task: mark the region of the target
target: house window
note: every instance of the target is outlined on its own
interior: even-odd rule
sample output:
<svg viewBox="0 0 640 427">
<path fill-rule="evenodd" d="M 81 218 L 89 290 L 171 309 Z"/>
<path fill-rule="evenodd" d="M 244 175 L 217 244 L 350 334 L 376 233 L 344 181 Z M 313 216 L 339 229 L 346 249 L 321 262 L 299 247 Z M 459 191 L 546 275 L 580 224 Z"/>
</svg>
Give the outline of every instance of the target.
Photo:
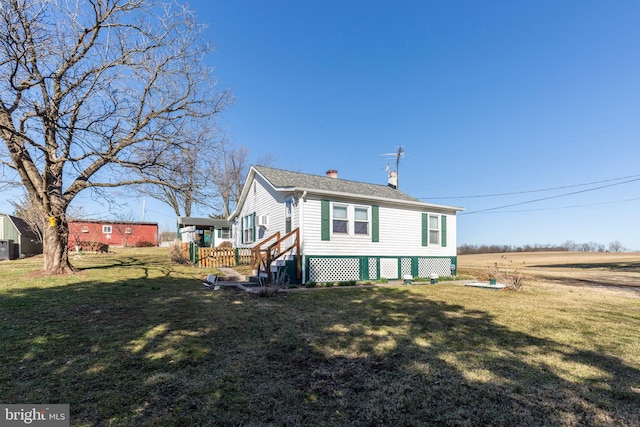
<svg viewBox="0 0 640 427">
<path fill-rule="evenodd" d="M 244 216 L 243 221 L 243 243 L 251 243 L 254 241 L 255 221 L 255 214 Z"/>
<path fill-rule="evenodd" d="M 348 213 L 347 206 L 339 205 L 334 205 L 333 208 L 333 229 L 332 227 L 334 233 L 341 233 L 348 234 Z"/>
<path fill-rule="evenodd" d="M 82 226 L 81 231 L 83 233 L 88 233 L 89 231 L 89 230 L 88 226 Z"/>
<path fill-rule="evenodd" d="M 292 228 L 292 200 L 288 198 L 285 202 L 285 233 L 287 233 L 291 232 Z"/>
<path fill-rule="evenodd" d="M 103 225 L 102 228 L 102 232 L 105 234 L 111 234 L 112 232 L 112 226 L 108 225 Z"/>
<path fill-rule="evenodd" d="M 228 228 L 222 228 L 221 231 L 220 237 L 224 239 L 229 239 L 231 236 L 230 229 Z"/>
<path fill-rule="evenodd" d="M 132 234 L 132 230 L 131 227 L 128 227 L 125 229 L 125 233 L 128 234 Z"/>
<path fill-rule="evenodd" d="M 355 207 L 354 212 L 354 234 L 366 235 L 370 234 L 369 233 L 369 217 L 368 208 L 364 207 Z"/>
<path fill-rule="evenodd" d="M 440 225 L 439 216 L 429 215 L 429 244 L 440 244 L 440 230 L 439 223 Z"/>
</svg>

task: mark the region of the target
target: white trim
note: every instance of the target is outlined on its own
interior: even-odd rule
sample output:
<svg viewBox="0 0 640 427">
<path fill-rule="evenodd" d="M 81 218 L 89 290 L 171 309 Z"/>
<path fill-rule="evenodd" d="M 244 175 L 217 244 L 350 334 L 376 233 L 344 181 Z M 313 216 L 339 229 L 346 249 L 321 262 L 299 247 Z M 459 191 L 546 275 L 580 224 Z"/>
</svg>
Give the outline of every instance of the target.
<svg viewBox="0 0 640 427">
<path fill-rule="evenodd" d="M 304 225 L 305 221 L 304 210 L 304 206 L 306 202 L 306 197 L 307 193 L 303 192 L 300 197 L 298 204 L 299 225 L 300 253 L 297 255 L 302 258 L 300 258 L 300 263 L 302 271 L 301 276 L 302 283 L 306 283 L 306 262 L 304 254 L 305 254 L 305 229 Z"/>
<path fill-rule="evenodd" d="M 369 205 L 366 206 L 362 205 L 354 205 L 353 208 L 354 213 L 353 220 L 353 232 L 354 236 L 358 236 L 369 237 L 371 236 L 372 229 L 371 206 Z M 367 233 L 356 233 L 356 222 L 361 223 L 367 223 Z M 356 209 L 365 210 L 367 217 L 366 221 L 356 219 Z"/>
<path fill-rule="evenodd" d="M 441 215 L 428 213 L 427 216 L 427 225 L 428 241 L 428 245 L 436 245 L 441 246 L 442 242 L 442 238 Z M 431 236 L 431 231 L 437 231 L 437 241 L 432 243 Z M 436 226 L 434 229 L 431 225 L 431 221 L 432 217 L 436 219 Z"/>
<path fill-rule="evenodd" d="M 351 219 L 350 210 L 350 205 L 345 203 L 337 203 L 331 202 L 330 218 L 331 234 L 350 236 L 352 227 L 350 227 Z M 343 232 L 339 231 L 335 231 L 335 221 L 346 222 L 346 231 Z M 345 214 L 345 218 L 335 218 L 335 209 L 337 208 L 344 209 Z"/>
<path fill-rule="evenodd" d="M 322 196 L 330 196 L 343 198 L 347 198 L 350 200 L 375 201 L 384 202 L 390 205 L 399 205 L 419 207 L 434 209 L 461 211 L 465 208 L 452 206 L 429 204 L 422 202 L 402 200 L 385 198 L 386 197 L 370 196 L 332 191 L 318 190 L 301 187 L 296 187 L 292 189 L 287 187 L 287 191 L 304 191 L 310 194 Z"/>
</svg>

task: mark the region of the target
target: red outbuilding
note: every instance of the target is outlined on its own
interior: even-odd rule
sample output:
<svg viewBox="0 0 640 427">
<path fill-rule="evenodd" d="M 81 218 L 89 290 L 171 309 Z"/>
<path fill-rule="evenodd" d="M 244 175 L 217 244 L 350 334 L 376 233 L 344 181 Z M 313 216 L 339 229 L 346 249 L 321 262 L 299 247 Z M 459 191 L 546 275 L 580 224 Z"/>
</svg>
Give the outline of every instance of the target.
<svg viewBox="0 0 640 427">
<path fill-rule="evenodd" d="M 158 246 L 158 224 L 149 222 L 112 221 L 94 220 L 74 220 L 69 222 L 69 248 L 73 249 L 78 246 L 85 250 L 92 250 L 102 245 L 107 245 L 111 247 L 125 247 Z"/>
</svg>

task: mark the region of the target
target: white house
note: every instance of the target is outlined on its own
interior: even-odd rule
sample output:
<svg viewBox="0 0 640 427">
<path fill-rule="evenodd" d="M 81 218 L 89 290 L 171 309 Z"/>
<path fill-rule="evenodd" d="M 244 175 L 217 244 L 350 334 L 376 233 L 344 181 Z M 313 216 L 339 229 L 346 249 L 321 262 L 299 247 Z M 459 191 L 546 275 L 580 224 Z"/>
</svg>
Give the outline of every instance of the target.
<svg viewBox="0 0 640 427">
<path fill-rule="evenodd" d="M 463 208 L 425 203 L 392 187 L 339 179 L 336 171 L 328 171 L 326 177 L 259 166 L 251 166 L 235 210 L 228 219 L 233 225 L 234 247 L 259 249 L 269 253 L 269 261 L 279 257 L 286 258 L 289 275 L 293 280 L 297 265 L 300 271 L 297 275 L 301 283 L 356 280 L 399 279 L 406 275 L 417 277 L 428 277 L 434 273 L 440 276 L 450 276 L 456 267 L 456 213 Z"/>
</svg>

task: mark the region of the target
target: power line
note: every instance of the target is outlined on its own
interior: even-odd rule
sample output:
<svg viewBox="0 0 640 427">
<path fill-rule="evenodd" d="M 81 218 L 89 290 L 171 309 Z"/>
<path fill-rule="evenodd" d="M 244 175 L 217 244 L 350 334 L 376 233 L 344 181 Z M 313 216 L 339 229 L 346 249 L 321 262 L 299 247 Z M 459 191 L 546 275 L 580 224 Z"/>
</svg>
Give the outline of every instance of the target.
<svg viewBox="0 0 640 427">
<path fill-rule="evenodd" d="M 606 185 L 589 189 L 566 193 L 527 201 L 510 204 L 491 208 L 483 209 L 475 211 L 465 212 L 460 213 L 457 215 L 466 215 L 480 213 L 502 209 L 536 202 L 578 194 L 597 190 L 624 184 L 637 181 L 640 181 L 640 178 L 633 179 L 618 183 Z"/>
<path fill-rule="evenodd" d="M 498 193 L 479 195 L 455 196 L 433 197 L 420 197 L 419 199 L 425 200 L 448 199 L 478 198 L 503 196 L 524 194 L 531 193 L 551 191 L 570 188 L 592 185 L 621 180 L 640 177 L 640 175 L 631 175 L 629 176 L 621 177 L 604 180 L 565 186 L 545 188 L 544 189 L 526 190 L 514 192 Z"/>
<path fill-rule="evenodd" d="M 580 141 L 599 136 L 639 123 L 640 119 L 635 119 L 630 121 L 613 126 L 570 139 L 564 142 L 543 144 L 541 143 L 537 144 L 541 148 L 513 157 L 505 159 L 496 163 L 495 166 L 511 164 L 518 160 L 528 158 L 534 155 L 545 152 L 551 149 L 556 149 L 559 147 L 569 147 Z M 479 175 L 473 171 L 465 174 L 457 175 L 458 180 L 452 182 L 450 178 L 444 177 L 441 179 L 431 181 L 431 184 L 438 184 L 444 182 L 450 184 L 453 182 L 462 182 L 475 177 L 487 176 L 487 172 Z M 547 156 L 547 160 L 543 163 L 548 163 L 561 157 L 556 156 Z M 520 164 L 507 169 L 503 169 L 503 171 L 523 168 Z M 570 156 L 576 156 L 575 151 Z M 610 143 L 606 149 L 610 149 Z M 585 152 L 590 150 L 583 150 L 580 152 Z M 535 165 L 539 166 L 540 162 Z"/>
<path fill-rule="evenodd" d="M 606 202 L 592 203 L 586 204 L 565 206 L 557 207 L 545 208 L 525 209 L 504 211 L 494 212 L 482 212 L 485 213 L 491 214 L 512 213 L 532 212 L 541 211 L 557 210 L 566 209 L 577 208 L 601 205 L 605 205 L 621 203 L 640 200 L 640 198 L 632 198 L 630 199 L 626 199 L 614 201 Z"/>
</svg>

